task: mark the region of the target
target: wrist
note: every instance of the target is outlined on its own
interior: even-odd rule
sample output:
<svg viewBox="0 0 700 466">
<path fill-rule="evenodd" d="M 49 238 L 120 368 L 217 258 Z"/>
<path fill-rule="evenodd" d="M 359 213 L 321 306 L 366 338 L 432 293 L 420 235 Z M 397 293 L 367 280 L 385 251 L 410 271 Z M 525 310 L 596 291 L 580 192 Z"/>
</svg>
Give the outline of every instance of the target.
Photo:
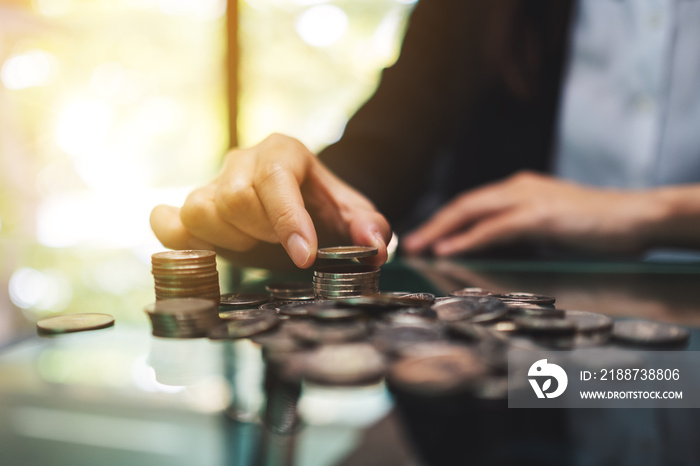
<svg viewBox="0 0 700 466">
<path fill-rule="evenodd" d="M 647 248 L 660 247 L 698 247 L 696 236 L 700 227 L 700 203 L 696 202 L 700 199 L 695 192 L 698 188 L 669 187 L 651 190 L 645 193 L 644 198 L 645 206 L 642 224 L 642 228 L 644 232 L 644 241 Z"/>
</svg>

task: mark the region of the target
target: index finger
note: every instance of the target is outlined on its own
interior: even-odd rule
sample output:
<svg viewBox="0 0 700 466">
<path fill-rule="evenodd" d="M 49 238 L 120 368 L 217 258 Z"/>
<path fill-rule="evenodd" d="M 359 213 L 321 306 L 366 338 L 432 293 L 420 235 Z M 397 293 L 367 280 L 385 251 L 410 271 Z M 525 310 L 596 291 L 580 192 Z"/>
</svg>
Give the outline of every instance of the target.
<svg viewBox="0 0 700 466">
<path fill-rule="evenodd" d="M 301 180 L 290 170 L 278 163 L 274 163 L 263 168 L 256 177 L 254 187 L 265 211 L 280 242 L 296 265 L 303 268 L 309 267 L 314 262 L 317 248 L 317 237 L 313 222 L 305 207 L 300 188 Z"/>
</svg>

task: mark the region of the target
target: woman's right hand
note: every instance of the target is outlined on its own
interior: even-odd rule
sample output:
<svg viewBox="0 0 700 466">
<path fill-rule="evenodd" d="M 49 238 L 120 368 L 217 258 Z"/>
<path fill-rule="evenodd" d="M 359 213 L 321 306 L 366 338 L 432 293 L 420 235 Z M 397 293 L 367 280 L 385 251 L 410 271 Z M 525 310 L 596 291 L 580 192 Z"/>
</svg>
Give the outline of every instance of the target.
<svg viewBox="0 0 700 466">
<path fill-rule="evenodd" d="M 208 185 L 192 191 L 181 208 L 165 205 L 154 207 L 150 219 L 152 229 L 164 246 L 174 249 L 216 249 L 230 257 L 250 250 L 261 243 L 280 243 L 297 267 L 308 268 L 315 260 L 320 236 L 327 245 L 349 244 L 376 246 L 380 253 L 367 261 L 376 265 L 384 263 L 387 257 L 386 245 L 392 235 L 389 224 L 368 199 L 338 178 L 298 140 L 279 134 L 273 134 L 257 145 L 247 149 L 235 149 L 228 153 L 220 174 Z"/>
</svg>

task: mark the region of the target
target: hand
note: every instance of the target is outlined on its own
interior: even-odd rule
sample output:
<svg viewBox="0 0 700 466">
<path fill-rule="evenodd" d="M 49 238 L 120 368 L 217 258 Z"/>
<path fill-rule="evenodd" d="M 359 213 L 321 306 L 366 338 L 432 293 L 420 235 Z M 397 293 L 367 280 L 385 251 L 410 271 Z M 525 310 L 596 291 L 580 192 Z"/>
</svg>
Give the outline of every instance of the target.
<svg viewBox="0 0 700 466">
<path fill-rule="evenodd" d="M 652 200 L 652 193 L 589 188 L 548 176 L 527 172 L 522 172 L 504 180 L 462 194 L 441 209 L 428 221 L 403 240 L 403 248 L 411 254 L 430 249 L 441 257 L 469 251 L 474 251 L 518 240 L 547 241 L 572 248 L 602 252 L 631 253 L 639 252 L 649 246 L 651 241 L 649 225 L 653 225 L 662 215 Z"/>
<path fill-rule="evenodd" d="M 248 149 L 233 150 L 227 156 L 221 173 L 209 184 L 192 192 L 181 209 L 163 205 L 155 207 L 151 214 L 151 226 L 158 239 L 167 247 L 174 249 L 217 249 L 230 259 L 263 243 L 281 243 L 295 264 L 303 269 L 314 263 L 319 240 L 316 230 L 329 245 L 344 244 L 369 245 L 379 248 L 379 254 L 365 261 L 380 266 L 387 258 L 386 246 L 391 236 L 390 226 L 369 200 L 335 176 L 300 141 L 275 133 L 257 145 Z"/>
</svg>

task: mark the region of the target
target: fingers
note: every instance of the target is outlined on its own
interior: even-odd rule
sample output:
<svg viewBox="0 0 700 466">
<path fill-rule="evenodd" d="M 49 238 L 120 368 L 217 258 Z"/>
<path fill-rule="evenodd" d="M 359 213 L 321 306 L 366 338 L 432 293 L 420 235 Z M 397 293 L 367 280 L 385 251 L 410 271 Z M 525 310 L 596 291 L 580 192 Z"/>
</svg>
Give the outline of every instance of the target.
<svg viewBox="0 0 700 466">
<path fill-rule="evenodd" d="M 280 135 L 272 135 L 255 147 L 230 152 L 220 176 L 208 185 L 192 192 L 181 209 L 163 206 L 155 209 L 152 218 L 153 229 L 166 246 L 176 248 L 188 247 L 200 240 L 209 247 L 239 252 L 250 251 L 260 242 L 280 243 L 297 267 L 307 268 L 314 263 L 318 244 L 316 229 L 310 211 L 325 231 L 330 231 L 329 240 L 376 246 L 380 253 L 368 261 L 379 265 L 387 260 L 386 246 L 391 234 L 388 223 L 367 199 L 332 174 L 298 140 Z"/>
<path fill-rule="evenodd" d="M 404 249 L 410 253 L 418 253 L 453 232 L 486 216 L 492 215 L 511 206 L 514 201 L 510 195 L 507 185 L 500 183 L 475 190 L 462 195 L 442 208 L 424 224 L 405 238 L 403 242 Z"/>
<path fill-rule="evenodd" d="M 204 240 L 216 246 L 234 251 L 245 251 L 253 247 L 258 240 L 244 233 L 239 229 L 222 219 L 216 207 L 215 198 L 215 188 L 212 184 L 194 191 L 189 195 L 180 212 L 180 217 L 182 224 L 193 236 Z"/>
<path fill-rule="evenodd" d="M 352 244 L 358 245 L 375 246 L 378 250 L 377 255 L 362 259 L 361 262 L 369 265 L 380 266 L 386 262 L 388 258 L 387 246 L 391 238 L 391 229 L 389 224 L 383 216 L 375 211 L 364 211 L 357 214 L 350 224 L 350 233 Z"/>
<path fill-rule="evenodd" d="M 165 247 L 172 249 L 214 249 L 213 245 L 207 242 L 193 236 L 182 223 L 180 216 L 180 209 L 169 205 L 158 205 L 152 211 L 150 217 L 151 228 L 158 239 Z"/>
<path fill-rule="evenodd" d="M 308 267 L 314 262 L 317 248 L 317 237 L 313 222 L 305 207 L 297 178 L 293 173 L 281 165 L 274 164 L 266 168 L 255 181 L 255 188 L 261 203 L 271 223 L 275 234 L 297 266 L 304 268 Z"/>
<path fill-rule="evenodd" d="M 510 242 L 519 239 L 527 238 L 539 230 L 530 213 L 525 210 L 512 210 L 505 213 L 493 216 L 481 221 L 466 231 L 438 242 L 434 247 L 434 252 L 440 256 L 447 256 L 468 251 L 472 251 Z"/>
</svg>

